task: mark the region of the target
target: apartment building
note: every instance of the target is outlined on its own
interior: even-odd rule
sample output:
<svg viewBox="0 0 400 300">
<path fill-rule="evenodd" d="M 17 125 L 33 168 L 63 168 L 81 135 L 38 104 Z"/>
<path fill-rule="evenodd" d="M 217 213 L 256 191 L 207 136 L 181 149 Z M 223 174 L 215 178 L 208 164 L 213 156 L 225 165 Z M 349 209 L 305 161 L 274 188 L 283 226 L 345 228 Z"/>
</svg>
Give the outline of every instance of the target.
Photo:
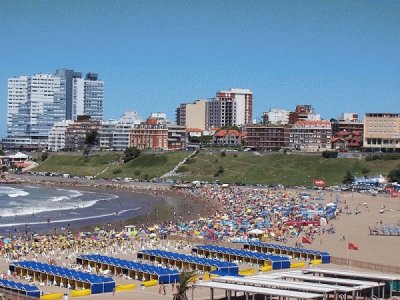
<svg viewBox="0 0 400 300">
<path fill-rule="evenodd" d="M 326 120 L 300 120 L 295 122 L 295 123 L 290 130 L 289 137 L 289 148 L 296 151 L 313 152 L 323 151 L 331 149 L 331 139 L 332 131 L 330 122 Z"/>
<path fill-rule="evenodd" d="M 89 132 L 94 131 L 100 132 L 101 124 L 101 120 L 92 120 L 90 116 L 78 116 L 76 121 L 69 124 L 65 132 L 65 149 L 69 151 L 73 151 L 85 148 L 86 137 Z"/>
<path fill-rule="evenodd" d="M 81 73 L 71 70 L 61 69 L 52 74 L 37 74 L 30 76 L 22 76 L 10 78 L 8 80 L 7 117 L 7 136 L 3 141 L 4 148 L 9 149 L 14 149 L 22 147 L 29 149 L 38 149 L 47 147 L 48 134 L 55 123 L 67 120 L 74 120 L 78 114 L 91 116 L 95 119 L 102 119 L 103 115 L 103 82 L 97 79 L 97 74 L 92 73 L 88 73 L 85 79 L 81 79 Z"/>
<path fill-rule="evenodd" d="M 110 120 L 102 122 L 101 128 L 99 132 L 99 143 L 100 149 L 109 150 L 123 151 L 130 146 L 130 137 L 134 126 L 140 124 L 141 120 L 137 112 L 129 111 L 124 113 L 122 117 L 118 120 Z"/>
<path fill-rule="evenodd" d="M 398 152 L 400 152 L 400 113 L 366 113 L 364 117 L 364 129 L 363 146 L 366 151 Z"/>
<path fill-rule="evenodd" d="M 204 130 L 206 129 L 206 112 L 207 112 L 206 108 L 208 100 L 204 99 L 200 99 L 202 100 L 197 100 L 192 103 L 182 103 L 176 111 L 176 124 L 179 125 L 184 126 L 187 128 L 198 128 Z"/>
<path fill-rule="evenodd" d="M 290 112 L 286 110 L 280 109 L 271 109 L 267 112 L 264 112 L 262 117 L 264 126 L 265 125 L 285 125 L 289 123 L 289 120 Z"/>
<path fill-rule="evenodd" d="M 289 148 L 289 138 L 290 126 L 286 125 L 252 125 L 247 127 L 247 146 L 259 150 L 272 151 L 276 151 Z"/>
<path fill-rule="evenodd" d="M 162 124 L 155 118 L 150 117 L 146 121 L 134 126 L 131 132 L 130 146 L 135 147 L 142 150 L 146 149 L 163 150 L 168 150 L 168 133 L 167 124 Z"/>
<path fill-rule="evenodd" d="M 230 90 L 224 91 L 218 91 L 215 98 L 207 103 L 206 110 L 207 110 L 206 114 L 207 120 L 206 119 L 207 128 L 214 126 L 214 127 L 235 126 L 241 126 L 253 123 L 252 122 L 252 113 L 253 93 L 248 89 L 237 89 L 231 88 Z"/>
<path fill-rule="evenodd" d="M 65 140 L 65 134 L 69 125 L 74 121 L 70 120 L 66 120 L 64 121 L 55 123 L 51 130 L 49 131 L 47 149 L 50 151 L 55 151 L 53 152 L 64 150 L 66 145 Z"/>
<path fill-rule="evenodd" d="M 177 125 L 169 124 L 171 125 L 167 125 L 168 135 L 168 149 L 171 150 L 185 150 L 186 148 L 187 141 L 186 130 L 185 126 Z"/>
</svg>

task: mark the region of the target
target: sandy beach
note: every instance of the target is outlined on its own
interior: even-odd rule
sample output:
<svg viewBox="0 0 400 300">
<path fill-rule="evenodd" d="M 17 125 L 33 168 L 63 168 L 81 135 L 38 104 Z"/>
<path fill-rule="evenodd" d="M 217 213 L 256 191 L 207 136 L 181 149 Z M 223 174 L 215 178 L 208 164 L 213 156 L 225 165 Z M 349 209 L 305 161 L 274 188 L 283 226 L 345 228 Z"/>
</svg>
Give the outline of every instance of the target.
<svg viewBox="0 0 400 300">
<path fill-rule="evenodd" d="M 214 187 L 191 191 L 183 190 L 171 190 L 169 186 L 152 183 L 131 183 L 129 184 L 114 184 L 112 190 L 125 191 L 129 190 L 150 193 L 156 198 L 178 197 L 182 202 L 180 206 L 182 210 L 171 215 L 155 210 L 137 221 L 137 226 L 143 228 L 144 235 L 122 241 L 118 240 L 112 240 L 103 247 L 88 245 L 82 248 L 75 248 L 71 251 L 61 250 L 55 245 L 54 252 L 50 252 L 51 257 L 57 265 L 68 266 L 74 265 L 76 256 L 82 253 L 99 253 L 131 260 L 136 259 L 136 252 L 141 249 L 156 249 L 161 247 L 173 251 L 189 253 L 191 245 L 204 243 L 205 239 L 196 236 L 193 231 L 200 230 L 201 223 L 188 221 L 205 217 L 212 218 L 228 213 L 232 214 L 235 210 L 225 205 L 232 195 L 239 193 L 238 199 L 243 202 L 238 204 L 241 209 L 249 209 L 247 198 L 256 197 L 268 192 L 252 187 L 238 187 L 223 190 L 219 187 Z M 339 200 L 336 218 L 329 220 L 327 227 L 334 227 L 335 234 L 317 229 L 312 230 L 312 244 L 302 244 L 305 249 L 321 250 L 329 252 L 334 257 L 391 266 L 400 267 L 400 236 L 382 236 L 370 235 L 369 227 L 382 227 L 386 224 L 399 225 L 400 213 L 400 198 L 391 198 L 386 195 L 377 195 L 358 193 L 322 191 L 324 192 L 285 189 L 269 191 L 274 195 L 291 195 L 298 198 L 299 193 L 309 193 L 311 197 L 310 204 L 317 202 L 322 205 Z M 166 286 L 166 295 L 160 295 L 158 286 L 142 289 L 140 281 L 128 280 L 116 277 L 117 284 L 124 284 L 135 282 L 137 287 L 134 291 L 117 293 L 113 296 L 108 294 L 92 295 L 90 299 L 123 299 L 139 297 L 143 299 L 172 299 L 173 292 L 171 284 Z M 155 224 L 160 224 L 160 228 L 169 228 L 166 240 L 150 239 L 146 228 Z M 305 232 L 300 232 L 300 236 L 287 238 L 283 241 L 278 241 L 270 235 L 265 241 L 286 245 L 295 246 Z M 28 253 L 22 257 L 27 260 L 34 258 L 40 261 L 48 262 L 49 256 Z M 79 181 L 80 186 L 87 188 L 99 188 L 99 183 L 91 181 Z M 0 262 L 0 272 L 7 272 L 10 257 L 4 257 Z M 233 244 L 224 239 L 222 240 L 208 240 L 207 243 L 216 243 L 240 248 L 240 244 Z M 208 299 L 208 290 L 196 292 L 195 299 Z M 58 287 L 43 287 L 45 293 L 67 291 Z M 182 223 L 188 225 L 189 231 L 182 232 L 177 226 Z M 348 250 L 348 241 L 358 245 L 358 250 Z M 112 183 L 101 185 L 102 190 L 109 190 Z M 29 182 L 49 184 L 41 178 L 39 182 L 29 178 Z M 121 230 L 121 224 L 112 224 L 117 229 Z M 62 181 L 61 185 L 69 185 L 74 183 Z M 183 239 L 182 243 L 177 243 L 177 239 Z M 351 266 L 339 266 L 346 268 Z"/>
</svg>

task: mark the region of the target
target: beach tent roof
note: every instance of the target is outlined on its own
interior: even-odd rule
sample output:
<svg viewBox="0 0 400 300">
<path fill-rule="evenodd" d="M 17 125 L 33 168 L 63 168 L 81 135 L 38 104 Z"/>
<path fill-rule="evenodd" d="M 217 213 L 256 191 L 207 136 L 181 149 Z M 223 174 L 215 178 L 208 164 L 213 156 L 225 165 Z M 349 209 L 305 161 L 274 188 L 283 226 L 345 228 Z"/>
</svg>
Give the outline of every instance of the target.
<svg viewBox="0 0 400 300">
<path fill-rule="evenodd" d="M 190 263 L 194 263 L 196 264 L 209 266 L 213 266 L 220 270 L 224 270 L 231 269 L 238 270 L 237 264 L 230 262 L 226 262 L 215 259 L 205 258 L 195 256 L 191 255 L 176 253 L 167 251 L 159 250 L 142 250 L 137 253 L 139 254 L 145 254 L 164 258 L 169 259 Z"/>
<path fill-rule="evenodd" d="M 38 287 L 36 286 L 21 283 L 8 280 L 4 279 L 0 279 L 0 287 L 2 287 L 7 289 L 15 290 L 19 293 L 38 298 L 40 297 L 40 291 Z"/>
<path fill-rule="evenodd" d="M 168 268 L 141 263 L 117 258 L 93 254 L 95 255 L 82 255 L 77 258 L 104 264 L 136 271 L 139 271 L 150 274 L 163 275 L 175 275 L 180 273 L 176 270 L 170 269 Z"/>
</svg>

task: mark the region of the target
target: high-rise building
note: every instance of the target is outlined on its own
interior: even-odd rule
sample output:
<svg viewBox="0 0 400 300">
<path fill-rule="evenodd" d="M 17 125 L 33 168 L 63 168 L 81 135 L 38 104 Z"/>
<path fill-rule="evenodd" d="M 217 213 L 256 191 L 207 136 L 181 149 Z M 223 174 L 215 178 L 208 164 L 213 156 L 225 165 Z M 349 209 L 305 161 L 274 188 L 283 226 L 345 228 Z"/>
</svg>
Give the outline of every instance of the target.
<svg viewBox="0 0 400 300">
<path fill-rule="evenodd" d="M 72 70 L 60 69 L 54 74 L 37 74 L 30 76 L 24 76 L 9 78 L 8 83 L 7 130 L 7 138 L 3 139 L 3 144 L 5 148 L 19 148 L 22 146 L 29 149 L 45 148 L 47 145 L 48 133 L 55 123 L 67 120 L 76 119 L 78 114 L 87 115 L 99 120 L 103 118 L 103 82 L 98 80 L 96 74 L 89 73 L 84 80 L 81 78 L 81 74 Z"/>
<path fill-rule="evenodd" d="M 60 77 L 61 81 L 60 93 L 60 97 L 64 97 L 65 99 L 66 106 L 65 107 L 65 116 L 66 120 L 72 120 L 76 119 L 76 113 L 74 116 L 73 111 L 73 91 L 74 79 L 76 78 L 80 78 L 82 77 L 82 73 L 78 72 L 73 71 L 75 70 L 61 69 L 57 69 L 55 75 L 56 76 Z"/>
<path fill-rule="evenodd" d="M 208 100 L 201 99 L 196 101 L 192 103 L 182 103 L 176 111 L 176 123 L 187 128 L 196 128 L 204 130 L 206 129 L 206 107 Z"/>
<path fill-rule="evenodd" d="M 63 121 L 65 118 L 65 98 L 59 97 L 61 85 L 60 78 L 50 74 L 38 74 L 31 76 L 21 76 L 8 79 L 8 96 L 7 119 L 7 138 L 2 141 L 5 148 L 18 148 L 22 145 L 27 148 L 37 148 L 46 146 L 48 133 L 55 122 Z"/>
<path fill-rule="evenodd" d="M 231 89 L 227 91 L 218 91 L 215 98 L 211 101 L 207 103 L 207 127 L 216 126 L 216 127 L 233 126 L 240 126 L 247 125 L 252 123 L 252 92 L 248 89 Z"/>
<path fill-rule="evenodd" d="M 365 150 L 370 151 L 395 152 L 400 152 L 400 113 L 366 113 L 364 119 L 364 141 L 363 146 Z"/>
<path fill-rule="evenodd" d="M 73 78 L 73 89 L 72 116 L 74 120 L 79 115 L 86 115 L 91 116 L 92 119 L 101 120 L 103 119 L 103 111 L 104 89 L 104 82 L 98 79 L 98 75 L 94 73 L 88 73 L 85 78 Z"/>
</svg>

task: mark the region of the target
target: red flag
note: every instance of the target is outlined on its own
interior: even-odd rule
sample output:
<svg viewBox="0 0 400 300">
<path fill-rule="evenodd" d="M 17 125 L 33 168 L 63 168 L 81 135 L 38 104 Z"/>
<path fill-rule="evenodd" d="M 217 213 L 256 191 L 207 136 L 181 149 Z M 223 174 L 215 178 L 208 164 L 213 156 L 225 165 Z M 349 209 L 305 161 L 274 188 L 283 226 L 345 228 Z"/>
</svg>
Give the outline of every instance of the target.
<svg viewBox="0 0 400 300">
<path fill-rule="evenodd" d="M 348 244 L 348 250 L 358 250 L 358 244 L 350 242 Z"/>
<path fill-rule="evenodd" d="M 303 236 L 302 239 L 302 243 L 305 243 L 310 244 L 313 242 L 308 238 Z"/>
</svg>

